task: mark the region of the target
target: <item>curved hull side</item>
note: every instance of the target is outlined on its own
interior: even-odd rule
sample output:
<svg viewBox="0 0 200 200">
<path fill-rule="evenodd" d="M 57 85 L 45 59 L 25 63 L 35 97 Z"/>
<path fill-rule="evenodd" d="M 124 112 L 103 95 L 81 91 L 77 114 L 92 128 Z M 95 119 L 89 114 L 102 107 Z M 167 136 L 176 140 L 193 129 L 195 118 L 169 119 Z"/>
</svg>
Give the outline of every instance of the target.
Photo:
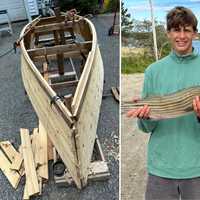
<svg viewBox="0 0 200 200">
<path fill-rule="evenodd" d="M 37 76 L 31 68 L 32 67 L 23 54 L 24 53 L 22 50 L 21 61 L 21 70 L 23 82 L 27 93 L 40 121 L 41 121 L 48 135 L 63 161 L 67 167 L 77 186 L 77 187 L 81 188 L 80 177 L 79 178 L 77 156 L 75 146 L 74 133 L 63 118 L 63 116 L 57 110 L 54 105 L 51 105 L 51 99 L 45 91 L 45 89 L 38 80 Z"/>
<path fill-rule="evenodd" d="M 78 157 L 80 168 L 80 173 L 82 186 L 85 186 L 87 183 L 87 178 L 89 171 L 88 169 L 90 165 L 96 136 L 96 133 L 98 122 L 100 111 L 102 97 L 103 89 L 104 73 L 103 68 L 103 64 L 98 44 L 94 55 L 94 59 L 92 63 L 92 67 L 90 76 L 87 87 L 85 96 L 82 103 L 80 112 L 78 120 L 75 126 L 76 126 L 77 131 L 76 142 L 77 147 Z"/>
</svg>

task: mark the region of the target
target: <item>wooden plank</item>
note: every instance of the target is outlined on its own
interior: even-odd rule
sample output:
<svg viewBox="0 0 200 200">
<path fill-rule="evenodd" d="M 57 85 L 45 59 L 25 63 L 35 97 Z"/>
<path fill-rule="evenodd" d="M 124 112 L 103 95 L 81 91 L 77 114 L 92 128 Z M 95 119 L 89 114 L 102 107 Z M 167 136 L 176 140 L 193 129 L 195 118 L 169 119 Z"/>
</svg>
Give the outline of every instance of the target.
<svg viewBox="0 0 200 200">
<path fill-rule="evenodd" d="M 24 200 L 29 200 L 30 198 L 29 199 L 28 189 L 28 185 L 26 181 L 24 188 L 23 199 Z"/>
<path fill-rule="evenodd" d="M 62 55 L 64 55 L 64 58 L 82 58 L 81 52 L 86 56 L 87 58 L 88 50 L 85 49 L 80 52 L 80 51 L 75 50 L 75 51 L 66 52 Z M 41 56 L 41 55 L 33 57 L 32 56 L 32 60 L 36 62 L 41 62 L 39 61 L 46 62 L 46 59 L 44 55 Z M 56 54 L 50 54 L 52 55 L 47 55 L 47 59 L 50 61 L 52 60 L 56 60 L 57 58 Z"/>
<path fill-rule="evenodd" d="M 16 151 L 16 150 L 13 146 L 9 141 L 2 141 L 4 142 L 0 142 L 0 146 L 7 156 L 11 162 L 11 169 L 17 170 L 19 171 L 23 160 L 22 157 L 18 151 Z"/>
<path fill-rule="evenodd" d="M 99 49 L 98 48 L 93 61 L 93 66 L 90 77 L 85 95 L 83 100 L 82 105 L 76 126 L 77 132 L 76 142 L 78 154 L 78 157 L 80 165 L 80 171 L 83 187 L 87 184 L 88 171 L 88 167 L 90 166 L 91 159 L 93 152 L 94 145 L 96 136 L 96 132 L 98 123 L 99 116 L 101 104 L 103 89 L 103 82 L 104 78 L 103 65 Z"/>
<path fill-rule="evenodd" d="M 11 170 L 10 167 L 11 167 L 11 163 L 0 149 L 0 168 L 7 178 L 8 180 L 15 189 L 16 189 L 19 183 L 21 177 L 18 172 L 14 171 L 16 170 Z"/>
<path fill-rule="evenodd" d="M 109 178 L 110 176 L 109 170 L 108 167 L 107 162 L 103 161 L 94 161 L 96 162 L 92 162 L 89 167 L 88 179 L 93 181 L 100 180 L 104 180 Z"/>
<path fill-rule="evenodd" d="M 23 161 L 22 155 L 18 153 L 17 153 L 14 158 L 14 161 L 12 162 L 11 169 L 15 170 L 20 171 Z"/>
<path fill-rule="evenodd" d="M 40 120 L 39 122 L 39 126 L 38 141 L 37 153 L 36 155 L 39 165 L 37 172 L 38 170 L 38 175 L 43 178 L 47 180 L 48 180 L 48 153 L 47 146 L 48 148 L 47 139 L 47 135 L 46 131 L 43 126 Z"/>
<path fill-rule="evenodd" d="M 30 196 L 34 195 L 39 193 L 39 188 L 37 176 L 36 172 L 35 163 L 31 146 L 31 143 L 28 129 L 22 129 L 21 127 L 20 131 L 21 139 L 22 150 L 23 154 L 25 171 L 26 175 L 26 179 L 28 194 Z"/>
<path fill-rule="evenodd" d="M 88 43 L 90 46 L 91 42 L 91 41 L 87 42 L 83 42 L 78 44 L 72 44 L 60 45 L 56 45 L 52 47 L 44 47 L 40 48 L 32 49 L 27 50 L 27 51 L 30 56 L 30 57 L 41 56 L 56 54 L 67 52 L 78 51 L 88 51 L 89 53 Z"/>
<path fill-rule="evenodd" d="M 46 32 L 53 31 L 64 30 L 68 30 L 72 28 L 74 28 L 72 27 L 76 24 L 79 24 L 79 20 L 75 20 L 74 22 L 70 21 L 67 22 L 67 24 L 64 22 L 55 23 L 40 25 L 42 26 L 35 26 L 34 28 L 34 32 L 37 33 Z"/>
<path fill-rule="evenodd" d="M 63 77 L 69 77 L 70 79 L 73 78 L 73 80 L 76 75 L 77 74 L 73 71 L 71 72 L 66 72 L 61 76 Z M 60 75 L 57 73 L 51 73 L 49 76 L 49 78 L 53 79 L 56 78 L 60 77 Z"/>
<path fill-rule="evenodd" d="M 92 162 L 91 162 L 88 168 L 88 180 L 90 181 L 94 181 L 105 180 L 109 178 L 110 176 L 110 175 L 107 163 L 105 160 L 104 155 L 102 150 L 101 145 L 97 136 L 96 137 L 93 153 L 95 152 L 95 158 L 98 159 Z M 68 172 L 61 176 L 62 177 L 54 176 L 54 177 L 56 184 L 66 186 L 66 184 L 69 185 L 73 185 L 73 180 L 69 173 Z M 57 160 L 56 153 L 54 153 L 54 164 Z"/>
<path fill-rule="evenodd" d="M 75 80 L 76 81 L 69 81 L 65 82 L 55 83 L 50 84 L 50 86 L 54 89 L 67 88 L 69 86 L 76 86 L 77 85 L 79 81 Z"/>
<path fill-rule="evenodd" d="M 21 177 L 25 175 L 24 162 L 22 162 L 21 167 L 18 172 L 19 172 L 19 173 Z M 20 145 L 18 150 L 20 154 L 20 155 L 22 158 L 23 160 L 22 146 Z"/>
<path fill-rule="evenodd" d="M 47 140 L 48 148 L 47 146 L 48 150 L 48 160 L 53 160 L 53 149 L 54 147 L 49 137 L 47 135 Z"/>
<path fill-rule="evenodd" d="M 49 17 L 45 17 L 40 19 L 40 20 L 37 24 L 37 26 L 42 26 L 43 25 L 56 23 L 60 22 L 60 18 L 59 20 L 56 16 L 51 16 Z M 62 21 L 66 20 L 65 19 L 65 16 L 61 16 Z"/>
<path fill-rule="evenodd" d="M 62 75 L 64 74 L 64 61 L 63 52 L 59 52 L 58 54 L 57 52 L 57 61 L 59 74 Z M 52 32 L 54 33 L 55 46 L 56 44 L 58 47 L 59 43 L 59 36 L 57 31 Z"/>
<path fill-rule="evenodd" d="M 48 82 L 49 77 L 48 70 L 48 66 L 47 62 L 44 62 L 43 64 L 43 68 L 44 74 L 43 75 L 45 80 Z"/>
<path fill-rule="evenodd" d="M 118 91 L 116 87 L 111 87 L 111 90 L 113 95 L 115 99 L 115 100 L 119 102 L 119 95 Z"/>
</svg>

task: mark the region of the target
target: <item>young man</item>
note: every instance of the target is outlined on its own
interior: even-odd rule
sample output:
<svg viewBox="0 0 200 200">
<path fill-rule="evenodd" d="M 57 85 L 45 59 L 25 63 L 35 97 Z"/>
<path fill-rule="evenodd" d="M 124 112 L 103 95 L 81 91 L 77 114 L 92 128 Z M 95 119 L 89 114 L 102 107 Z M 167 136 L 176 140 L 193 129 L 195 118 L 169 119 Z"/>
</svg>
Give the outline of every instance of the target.
<svg viewBox="0 0 200 200">
<path fill-rule="evenodd" d="M 129 111 L 127 115 L 130 117 L 138 117 L 138 126 L 143 131 L 151 134 L 148 146 L 148 173 L 149 173 L 146 191 L 146 200 L 172 200 L 187 199 L 189 200 L 200 199 L 200 119 L 200 100 L 197 96 L 193 101 L 194 113 L 186 116 L 170 119 L 154 121 L 149 118 L 150 108 L 147 104 L 141 108 Z M 182 7 L 176 7 L 167 14 L 167 34 L 172 46 L 172 50 L 170 54 L 164 58 L 151 65 L 146 69 L 142 97 L 145 97 L 151 95 L 163 95 L 178 91 L 179 90 L 200 84 L 200 57 L 192 46 L 192 40 L 197 36 L 197 19 L 190 9 Z"/>
</svg>

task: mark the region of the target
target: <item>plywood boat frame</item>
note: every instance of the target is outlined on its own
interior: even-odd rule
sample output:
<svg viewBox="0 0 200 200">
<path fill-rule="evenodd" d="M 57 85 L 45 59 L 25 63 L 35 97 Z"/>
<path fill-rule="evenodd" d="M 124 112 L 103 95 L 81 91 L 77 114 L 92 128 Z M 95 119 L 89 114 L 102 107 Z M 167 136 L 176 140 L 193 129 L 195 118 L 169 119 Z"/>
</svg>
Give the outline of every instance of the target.
<svg viewBox="0 0 200 200">
<path fill-rule="evenodd" d="M 71 20 L 66 20 L 66 16 L 56 16 L 45 18 L 37 18 L 33 21 L 25 26 L 21 33 L 19 41 L 21 49 L 21 66 L 22 78 L 26 91 L 33 106 L 36 112 L 40 122 L 46 131 L 48 136 L 55 147 L 67 168 L 73 180 L 78 188 L 84 187 L 87 183 L 92 154 L 95 142 L 98 121 L 100 110 L 103 88 L 103 64 L 97 41 L 96 31 L 93 25 L 88 19 L 76 16 Z M 49 81 L 51 71 L 48 68 L 48 61 L 57 59 L 59 73 L 56 74 L 57 77 L 70 74 L 64 72 L 63 61 L 65 57 L 70 59 L 80 57 L 85 59 L 83 70 L 79 80 L 72 82 L 68 81 L 60 84 L 52 84 Z M 73 98 L 64 97 L 64 101 L 60 98 L 54 90 L 58 87 L 62 86 L 66 87 L 70 85 L 77 85 Z M 40 42 L 40 37 L 49 33 L 53 33 L 54 46 L 50 47 L 37 47 Z M 65 31 L 70 32 L 72 40 L 75 34 L 84 38 L 84 42 L 67 44 Z M 43 73 L 38 70 L 35 63 L 39 61 L 43 63 Z M 53 40 L 48 38 L 45 40 L 50 42 Z"/>
</svg>

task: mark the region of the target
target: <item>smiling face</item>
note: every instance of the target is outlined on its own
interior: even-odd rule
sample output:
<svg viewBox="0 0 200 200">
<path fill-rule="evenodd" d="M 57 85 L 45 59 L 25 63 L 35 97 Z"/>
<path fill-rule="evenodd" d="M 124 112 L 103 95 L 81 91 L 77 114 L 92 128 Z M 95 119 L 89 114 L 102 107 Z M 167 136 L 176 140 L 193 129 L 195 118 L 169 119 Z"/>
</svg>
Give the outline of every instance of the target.
<svg viewBox="0 0 200 200">
<path fill-rule="evenodd" d="M 171 28 L 167 33 L 167 35 L 172 45 L 173 50 L 177 53 L 181 55 L 185 55 L 192 52 L 192 40 L 196 38 L 197 33 L 198 32 L 194 31 L 192 26 L 184 26 L 186 27 L 181 26 L 178 28 Z"/>
</svg>

